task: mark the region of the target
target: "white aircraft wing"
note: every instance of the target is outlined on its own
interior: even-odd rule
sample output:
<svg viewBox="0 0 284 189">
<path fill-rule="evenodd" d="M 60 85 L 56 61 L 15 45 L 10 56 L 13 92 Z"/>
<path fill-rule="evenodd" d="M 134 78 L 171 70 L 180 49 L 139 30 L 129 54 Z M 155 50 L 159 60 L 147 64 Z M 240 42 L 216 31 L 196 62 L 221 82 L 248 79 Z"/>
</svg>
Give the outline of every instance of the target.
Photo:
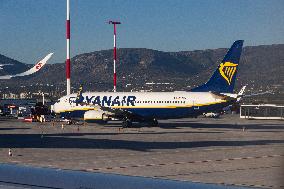
<svg viewBox="0 0 284 189">
<path fill-rule="evenodd" d="M 6 76 L 0 76 L 0 80 L 10 79 L 13 78 L 9 75 L 4 75 Z"/>
<path fill-rule="evenodd" d="M 49 54 L 43 59 L 36 64 L 35 65 L 35 66 L 28 70 L 24 72 L 19 74 L 13 75 L 11 76 L 14 77 L 23 76 L 30 75 L 40 70 L 47 62 L 51 57 L 54 54 L 52 53 Z"/>
<path fill-rule="evenodd" d="M 0 64 L 0 70 L 2 70 L 4 66 L 14 65 L 12 64 Z"/>
<path fill-rule="evenodd" d="M 259 93 L 247 94 L 246 96 L 244 93 L 246 86 L 244 86 L 238 94 L 237 96 L 238 98 L 237 97 L 237 102 L 238 102 L 243 98 L 254 96 L 262 95 L 267 94 L 274 94 L 274 92 L 272 90 Z"/>
<path fill-rule="evenodd" d="M 241 96 L 244 97 L 248 97 L 261 95 L 268 94 L 273 94 L 275 93 L 271 90 L 269 91 L 262 92 L 260 93 L 255 93 Z"/>
<path fill-rule="evenodd" d="M 10 75 L 0 76 L 0 79 L 10 79 L 14 77 L 18 77 L 30 75 L 40 70 L 47 62 L 51 57 L 54 54 L 52 53 L 49 54 L 43 59 L 36 64 L 30 69 L 22 73 L 17 74 L 13 75 Z"/>
</svg>

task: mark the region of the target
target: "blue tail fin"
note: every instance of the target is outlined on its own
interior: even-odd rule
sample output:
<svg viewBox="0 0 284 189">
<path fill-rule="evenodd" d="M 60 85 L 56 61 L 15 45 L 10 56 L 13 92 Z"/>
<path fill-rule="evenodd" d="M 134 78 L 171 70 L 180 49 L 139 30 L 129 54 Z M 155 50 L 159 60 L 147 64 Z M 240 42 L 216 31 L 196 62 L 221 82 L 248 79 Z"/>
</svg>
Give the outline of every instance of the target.
<svg viewBox="0 0 284 189">
<path fill-rule="evenodd" d="M 220 64 L 217 69 L 209 80 L 209 81 L 204 84 L 193 89 L 190 91 L 197 92 L 206 92 L 210 91 L 222 93 L 233 93 L 239 62 L 240 57 L 242 50 L 243 42 L 245 41 L 241 40 L 237 40 L 239 41 L 235 41 L 225 56 L 223 60 Z"/>
</svg>

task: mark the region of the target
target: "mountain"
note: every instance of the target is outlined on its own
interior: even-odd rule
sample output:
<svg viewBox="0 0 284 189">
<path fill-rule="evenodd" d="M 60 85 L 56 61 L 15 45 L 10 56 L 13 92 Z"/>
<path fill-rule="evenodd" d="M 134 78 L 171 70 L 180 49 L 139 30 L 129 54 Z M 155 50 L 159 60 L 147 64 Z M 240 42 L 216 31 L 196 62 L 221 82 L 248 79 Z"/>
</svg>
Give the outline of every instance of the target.
<svg viewBox="0 0 284 189">
<path fill-rule="evenodd" d="M 207 81 L 216 68 L 228 49 L 223 48 L 210 50 L 203 50 L 172 52 L 164 52 L 155 50 L 140 48 L 122 48 L 118 50 L 117 76 L 118 74 L 118 91 L 142 90 L 150 90 L 155 91 L 162 90 L 166 91 L 183 90 L 187 90 L 195 86 Z M 240 63 L 240 69 L 238 75 L 237 89 L 248 83 L 248 90 L 265 90 L 270 89 L 283 90 L 284 80 L 284 43 L 277 45 L 267 45 L 244 47 Z M 112 80 L 113 67 L 112 50 L 104 50 L 77 55 L 71 59 L 71 82 L 75 92 L 79 85 L 83 84 L 87 90 L 106 91 L 112 90 Z M 27 90 L 54 90 L 63 91 L 65 88 L 65 63 L 59 63 L 57 64 L 48 64 L 38 73 L 24 78 L 16 78 L 9 80 L 0 81 L 2 91 L 7 87 L 11 90 L 21 91 L 24 87 Z M 0 63 L 11 63 L 15 65 L 12 70 L 5 70 L 5 72 L 14 73 L 22 71 L 29 66 L 0 55 Z M 1 71 L 0 75 L 5 75 Z"/>
</svg>

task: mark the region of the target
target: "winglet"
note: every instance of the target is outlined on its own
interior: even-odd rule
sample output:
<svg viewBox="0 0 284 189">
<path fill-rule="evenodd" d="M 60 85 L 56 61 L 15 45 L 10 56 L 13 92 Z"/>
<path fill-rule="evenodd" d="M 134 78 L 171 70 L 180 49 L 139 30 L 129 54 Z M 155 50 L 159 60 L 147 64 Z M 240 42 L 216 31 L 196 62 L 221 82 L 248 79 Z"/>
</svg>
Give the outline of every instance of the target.
<svg viewBox="0 0 284 189">
<path fill-rule="evenodd" d="M 241 99 L 246 88 L 246 85 L 242 87 L 240 91 L 237 95 L 237 101 L 238 103 Z"/>
<path fill-rule="evenodd" d="M 238 94 L 238 96 L 244 95 L 243 94 L 246 88 L 246 84 L 245 86 L 243 86 Z"/>
<path fill-rule="evenodd" d="M 40 62 L 41 63 L 41 67 L 46 64 L 49 59 L 50 59 L 53 54 L 54 53 L 49 53 L 47 56 L 36 64 L 37 66 Z"/>
</svg>

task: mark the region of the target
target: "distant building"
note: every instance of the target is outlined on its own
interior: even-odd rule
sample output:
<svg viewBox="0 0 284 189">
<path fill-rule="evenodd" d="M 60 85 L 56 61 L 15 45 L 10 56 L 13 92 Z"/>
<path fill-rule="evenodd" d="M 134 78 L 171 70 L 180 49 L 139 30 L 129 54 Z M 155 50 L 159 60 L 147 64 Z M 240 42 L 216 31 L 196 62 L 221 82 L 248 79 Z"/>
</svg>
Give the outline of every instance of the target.
<svg viewBox="0 0 284 189">
<path fill-rule="evenodd" d="M 18 99 L 19 97 L 19 95 L 18 94 L 10 93 L 4 93 L 3 95 L 2 93 L 2 98 L 5 99 Z"/>
<path fill-rule="evenodd" d="M 241 105 L 240 110 L 240 118 L 253 119 L 271 119 L 280 120 L 284 120 L 284 106 L 282 106 L 271 104 L 260 104 L 258 105 Z"/>
<path fill-rule="evenodd" d="M 19 97 L 20 95 L 20 99 L 24 99 L 28 98 L 28 93 L 24 92 L 20 93 Z"/>
<path fill-rule="evenodd" d="M 19 110 L 24 110 L 22 109 L 28 110 L 30 111 L 36 104 L 36 100 L 34 99 L 0 99 L 0 106 L 2 110 L 1 110 L 4 115 L 12 115 L 17 116 L 19 112 Z"/>
<path fill-rule="evenodd" d="M 37 102 L 36 99 L 0 99 L 0 106 L 9 105 L 23 106 L 27 106 L 29 105 L 34 106 L 36 103 Z"/>
</svg>

